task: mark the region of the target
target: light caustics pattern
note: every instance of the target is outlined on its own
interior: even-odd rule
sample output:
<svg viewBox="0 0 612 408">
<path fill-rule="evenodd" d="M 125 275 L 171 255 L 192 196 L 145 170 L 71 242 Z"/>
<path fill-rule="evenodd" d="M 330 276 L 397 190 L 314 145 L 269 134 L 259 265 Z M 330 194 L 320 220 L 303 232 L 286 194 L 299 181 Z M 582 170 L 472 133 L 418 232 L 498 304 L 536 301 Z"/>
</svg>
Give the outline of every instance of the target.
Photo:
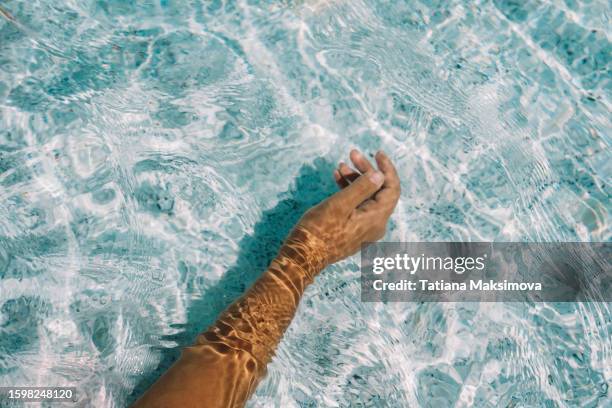
<svg viewBox="0 0 612 408">
<path fill-rule="evenodd" d="M 371 153 L 382 147 L 396 160 L 404 188 L 386 240 L 423 241 L 610 241 L 611 114 L 610 10 L 608 1 L 464 1 L 253 1 L 172 1 L 6 0 L 0 8 L 0 385 L 75 385 L 82 406 L 124 406 L 142 392 L 173 360 L 179 351 L 262 271 L 299 213 L 334 190 L 330 171 L 353 146 Z M 486 406 L 610 406 L 612 314 L 608 304 L 361 304 L 357 257 L 328 268 L 311 288 L 250 406 L 315 407 Z"/>
</svg>

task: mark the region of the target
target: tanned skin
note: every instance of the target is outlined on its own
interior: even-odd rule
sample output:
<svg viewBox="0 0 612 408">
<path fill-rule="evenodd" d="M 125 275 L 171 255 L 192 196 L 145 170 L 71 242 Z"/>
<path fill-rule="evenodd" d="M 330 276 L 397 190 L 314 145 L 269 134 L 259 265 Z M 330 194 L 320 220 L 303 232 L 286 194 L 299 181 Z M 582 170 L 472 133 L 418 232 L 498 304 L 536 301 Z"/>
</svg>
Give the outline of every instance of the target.
<svg viewBox="0 0 612 408">
<path fill-rule="evenodd" d="M 400 184 L 395 167 L 383 151 L 375 155 L 378 171 L 358 150 L 352 150 L 350 156 L 355 169 L 342 162 L 334 172 L 334 177 L 341 190 L 306 212 L 289 235 L 278 254 L 269 267 L 245 294 L 226 309 L 212 326 L 198 336 L 195 344 L 184 349 L 180 358 L 135 404 L 136 408 L 148 407 L 155 408 L 195 407 L 216 408 L 243 407 L 261 379 L 265 376 L 266 368 L 294 315 L 305 289 L 325 267 L 357 252 L 363 243 L 376 241 L 384 235 L 388 219 L 395 207 L 400 195 Z"/>
</svg>

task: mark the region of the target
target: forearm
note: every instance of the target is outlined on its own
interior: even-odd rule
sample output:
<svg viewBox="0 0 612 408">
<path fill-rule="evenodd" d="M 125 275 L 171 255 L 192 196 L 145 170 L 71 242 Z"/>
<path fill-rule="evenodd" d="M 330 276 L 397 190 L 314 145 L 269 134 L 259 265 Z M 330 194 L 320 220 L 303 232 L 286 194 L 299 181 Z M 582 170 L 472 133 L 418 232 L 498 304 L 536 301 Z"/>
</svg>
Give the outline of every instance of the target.
<svg viewBox="0 0 612 408">
<path fill-rule="evenodd" d="M 179 360 L 139 401 L 136 406 L 175 406 L 242 407 L 266 371 L 266 367 L 294 315 L 304 291 L 325 265 L 324 248 L 321 242 L 303 230 L 296 230 L 285 244 L 270 266 L 246 293 L 223 312 L 212 326 L 198 337 L 195 345 L 187 348 Z"/>
<path fill-rule="evenodd" d="M 194 346 L 186 348 L 182 356 L 135 405 L 142 407 L 202 407 L 213 408 L 242 407 L 266 371 L 266 367 L 294 315 L 305 289 L 325 266 L 357 252 L 363 243 L 376 241 L 384 235 L 387 221 L 399 198 L 400 186 L 394 166 L 383 152 L 377 153 L 376 158 L 380 172 L 375 170 L 366 158 L 354 149 L 350 158 L 361 174 L 343 164 L 333 173 L 341 190 L 306 212 L 269 268 L 241 298 L 229 307 L 207 331 L 199 335 Z"/>
</svg>

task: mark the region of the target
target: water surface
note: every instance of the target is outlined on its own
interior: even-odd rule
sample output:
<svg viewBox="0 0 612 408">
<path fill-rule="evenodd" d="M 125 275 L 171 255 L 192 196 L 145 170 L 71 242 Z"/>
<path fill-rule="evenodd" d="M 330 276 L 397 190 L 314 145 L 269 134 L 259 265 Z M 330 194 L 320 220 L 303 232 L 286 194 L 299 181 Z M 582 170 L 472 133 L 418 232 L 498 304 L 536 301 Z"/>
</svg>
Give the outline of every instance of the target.
<svg viewBox="0 0 612 408">
<path fill-rule="evenodd" d="M 371 154 L 381 147 L 395 160 L 402 178 L 402 196 L 386 240 L 423 241 L 610 241 L 610 96 L 610 9 L 607 1 L 238 1 L 8 1 L 1 4 L 0 32 L 0 385 L 76 385 L 83 406 L 124 406 L 160 375 L 179 351 L 261 272 L 300 212 L 335 190 L 330 172 L 353 146 Z M 251 407 L 548 406 L 609 406 L 612 370 L 609 304 L 361 304 L 357 257 L 330 267 L 308 291 L 265 379 L 251 401 Z"/>
</svg>

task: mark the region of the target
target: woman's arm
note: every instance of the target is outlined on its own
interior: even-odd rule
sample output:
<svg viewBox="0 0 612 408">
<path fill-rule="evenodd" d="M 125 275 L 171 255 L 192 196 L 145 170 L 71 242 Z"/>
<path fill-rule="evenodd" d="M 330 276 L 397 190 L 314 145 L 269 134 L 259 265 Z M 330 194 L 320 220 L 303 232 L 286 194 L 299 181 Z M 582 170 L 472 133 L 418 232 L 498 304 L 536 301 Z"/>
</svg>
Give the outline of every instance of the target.
<svg viewBox="0 0 612 408">
<path fill-rule="evenodd" d="M 324 267 L 358 251 L 362 243 L 380 239 L 384 234 L 387 221 L 399 197 L 399 180 L 391 161 L 380 151 L 375 158 L 381 171 L 376 171 L 358 151 L 351 151 L 351 159 L 360 173 L 343 164 L 333 174 L 342 190 L 307 212 L 298 223 L 269 267 L 245 294 L 230 306 L 207 331 L 199 335 L 195 345 L 186 348 L 176 363 L 136 402 L 135 407 L 202 407 L 211 408 L 242 407 L 264 374 L 277 346 L 294 315 L 304 290 Z"/>
</svg>

